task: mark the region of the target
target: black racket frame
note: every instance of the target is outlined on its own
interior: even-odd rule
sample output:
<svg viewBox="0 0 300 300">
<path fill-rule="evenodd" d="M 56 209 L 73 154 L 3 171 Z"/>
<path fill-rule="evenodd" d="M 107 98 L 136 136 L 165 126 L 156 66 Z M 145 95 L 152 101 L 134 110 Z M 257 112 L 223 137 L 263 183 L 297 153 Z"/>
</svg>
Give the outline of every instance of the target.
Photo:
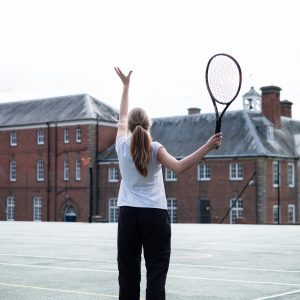
<svg viewBox="0 0 300 300">
<path fill-rule="evenodd" d="M 214 106 L 216 117 L 216 122 L 215 133 L 219 133 L 221 130 L 221 121 L 224 114 L 233 101 L 235 100 L 240 91 L 241 86 L 242 82 L 242 73 L 241 68 L 239 64 L 235 58 L 228 54 L 224 53 L 219 53 L 214 55 L 213 55 L 209 60 L 207 64 L 205 76 L 206 86 Z M 235 94 L 233 98 L 228 102 L 222 102 L 215 98 L 212 93 L 209 86 L 208 78 L 208 74 L 211 61 L 218 56 L 225 56 L 233 60 L 237 67 L 239 74 L 239 85 Z M 225 105 L 225 107 L 222 112 L 221 115 L 218 110 L 217 103 L 224 105 Z"/>
</svg>

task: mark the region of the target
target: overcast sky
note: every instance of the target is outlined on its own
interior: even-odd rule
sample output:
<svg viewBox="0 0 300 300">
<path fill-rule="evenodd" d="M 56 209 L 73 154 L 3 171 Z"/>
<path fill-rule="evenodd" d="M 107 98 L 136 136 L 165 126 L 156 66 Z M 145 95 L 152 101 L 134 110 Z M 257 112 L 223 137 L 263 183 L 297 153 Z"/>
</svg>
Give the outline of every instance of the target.
<svg viewBox="0 0 300 300">
<path fill-rule="evenodd" d="M 293 118 L 300 120 L 300 42 L 299 35 L 300 21 L 297 0 L 148 0 L 94 0 L 0 0 L 0 102 L 46 98 L 50 97 L 86 93 L 118 109 L 122 85 L 113 68 L 117 65 L 126 72 L 133 69 L 130 96 L 130 107 L 140 106 L 145 108 L 151 117 L 156 117 L 186 114 L 189 107 L 200 107 L 203 113 L 213 112 L 213 107 L 205 86 L 205 70 L 208 59 L 215 53 L 226 52 L 232 55 L 240 62 L 243 73 L 242 92 L 230 109 L 242 109 L 242 97 L 253 85 L 259 93 L 262 86 L 275 85 L 282 88 L 281 99 L 293 102 Z"/>
</svg>

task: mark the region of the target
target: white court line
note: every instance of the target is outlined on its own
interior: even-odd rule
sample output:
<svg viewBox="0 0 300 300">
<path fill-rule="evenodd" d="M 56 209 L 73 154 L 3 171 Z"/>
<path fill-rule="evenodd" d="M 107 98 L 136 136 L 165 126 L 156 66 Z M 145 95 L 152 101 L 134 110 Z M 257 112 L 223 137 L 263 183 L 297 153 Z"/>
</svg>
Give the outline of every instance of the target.
<svg viewBox="0 0 300 300">
<path fill-rule="evenodd" d="M 50 291 L 57 292 L 69 293 L 76 294 L 84 295 L 97 296 L 112 298 L 118 298 L 118 296 L 116 295 L 104 294 L 87 292 L 83 292 L 71 290 L 59 289 L 43 287 L 33 286 L 23 285 L 6 283 L 0 282 L 0 285 L 4 286 L 8 286 L 18 288 L 25 288 Z"/>
<path fill-rule="evenodd" d="M 172 266 L 181 266 L 194 267 L 205 268 L 224 269 L 240 270 L 249 271 L 256 271 L 271 272 L 290 273 L 300 273 L 300 270 L 289 270 L 273 269 L 255 268 L 238 267 L 222 266 L 203 265 L 195 264 L 190 264 L 174 263 L 169 264 Z"/>
<path fill-rule="evenodd" d="M 227 279 L 221 278 L 214 278 L 195 276 L 187 276 L 175 275 L 169 274 L 168 277 L 186 279 L 195 279 L 212 281 L 229 282 L 253 284 L 263 284 L 263 285 L 267 284 L 272 285 L 287 286 L 291 286 L 300 287 L 300 283 L 298 284 L 289 283 L 275 282 L 255 281 Z M 47 266 L 39 265 L 14 264 L 8 263 L 0 263 L 0 265 L 4 265 L 17 267 L 38 268 L 52 269 L 63 270 L 84 271 L 91 272 L 101 272 L 114 273 L 118 273 L 118 271 L 108 270 L 99 269 L 75 268 Z M 143 272 L 141 274 L 145 275 L 147 273 Z"/>
<path fill-rule="evenodd" d="M 300 287 L 300 283 L 298 284 L 289 283 L 273 282 L 257 281 L 239 280 L 229 279 L 215 278 L 211 278 L 194 276 L 190 276 L 172 275 L 168 275 L 168 277 L 178 278 L 185 279 L 196 279 L 212 281 L 231 282 L 238 283 L 257 284 L 261 284 L 266 285 L 264 284 L 272 285 L 287 286 L 291 286 Z"/>
<path fill-rule="evenodd" d="M 204 265 L 196 264 L 174 263 L 170 263 L 170 266 L 176 266 L 191 267 L 204 268 L 223 269 L 251 271 L 275 272 L 284 273 L 300 273 L 300 270 L 290 270 L 274 269 L 256 268 L 236 267 L 224 266 Z M 92 260 L 76 258 L 68 257 L 46 256 L 27 255 L 9 254 L 0 253 L 0 257 L 1 256 L 24 257 L 35 258 L 56 259 L 61 260 L 84 261 L 82 262 L 102 262 L 118 264 L 116 260 Z M 193 258 L 195 257 L 181 256 L 179 257 L 184 258 Z M 209 253 L 206 257 L 210 257 Z M 177 256 L 174 258 L 178 258 Z"/>
<path fill-rule="evenodd" d="M 204 251 L 211 252 L 236 252 L 249 253 L 247 252 L 254 253 L 267 253 L 286 254 L 299 254 L 300 252 L 300 251 L 288 250 L 254 250 L 236 249 L 225 249 L 221 248 L 217 249 L 209 249 L 201 247 L 189 248 L 183 248 L 176 246 L 178 247 L 174 247 L 172 251 L 177 250 L 185 250 L 189 251 L 194 250 Z"/>
<path fill-rule="evenodd" d="M 297 290 L 289 292 L 278 294 L 264 297 L 260 298 L 257 298 L 253 300 L 263 300 L 275 298 L 279 297 L 284 296 L 295 294 L 300 293 L 300 289 L 298 290 Z"/>
<path fill-rule="evenodd" d="M 114 270 L 93 269 L 84 268 L 80 268 L 62 267 L 52 266 L 36 265 L 18 264 L 8 263 L 4 263 L 0 262 L 0 265 L 4 265 L 17 267 L 36 268 L 54 269 L 61 270 L 67 270 L 82 271 L 99 272 L 114 273 L 118 273 L 118 271 Z"/>
<path fill-rule="evenodd" d="M 99 260 L 93 259 L 94 260 L 88 259 L 76 258 L 72 257 L 68 257 L 52 256 L 31 255 L 14 254 L 4 253 L 0 253 L 0 256 L 6 256 L 19 257 L 38 258 L 52 259 L 63 260 L 83 261 L 86 262 L 103 262 L 116 263 L 116 260 L 112 260 L 106 259 Z"/>
</svg>

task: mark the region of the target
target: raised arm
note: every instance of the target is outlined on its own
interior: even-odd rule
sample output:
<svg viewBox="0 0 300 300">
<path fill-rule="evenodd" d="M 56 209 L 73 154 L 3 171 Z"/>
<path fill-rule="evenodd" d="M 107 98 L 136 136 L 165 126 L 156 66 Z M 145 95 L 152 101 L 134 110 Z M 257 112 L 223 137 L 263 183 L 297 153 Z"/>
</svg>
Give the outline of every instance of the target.
<svg viewBox="0 0 300 300">
<path fill-rule="evenodd" d="M 123 88 L 120 106 L 119 118 L 119 122 L 117 134 L 117 139 L 121 137 L 127 136 L 127 129 L 128 131 L 127 125 L 128 105 L 128 96 L 129 90 L 130 78 L 132 71 L 129 72 L 127 76 L 117 67 L 114 68 L 116 72 L 120 78 L 123 84 Z"/>
<path fill-rule="evenodd" d="M 205 155 L 210 151 L 216 148 L 216 146 L 220 145 L 222 140 L 222 133 L 217 133 L 212 136 L 204 145 L 188 156 L 180 160 L 178 160 L 170 154 L 168 152 L 165 148 L 161 147 L 158 152 L 157 157 L 158 161 L 164 166 L 178 174 L 179 174 L 189 169 L 193 166 L 200 162 Z"/>
</svg>

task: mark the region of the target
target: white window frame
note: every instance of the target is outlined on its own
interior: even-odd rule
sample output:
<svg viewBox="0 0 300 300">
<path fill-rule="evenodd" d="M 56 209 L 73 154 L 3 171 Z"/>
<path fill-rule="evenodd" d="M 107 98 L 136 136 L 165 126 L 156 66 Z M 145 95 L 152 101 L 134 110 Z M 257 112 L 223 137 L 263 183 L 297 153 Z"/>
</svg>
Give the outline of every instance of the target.
<svg viewBox="0 0 300 300">
<path fill-rule="evenodd" d="M 211 179 L 211 170 L 209 165 L 207 164 L 199 164 L 198 167 L 198 180 L 201 181 L 210 181 Z"/>
<path fill-rule="evenodd" d="M 41 128 L 40 127 L 37 131 L 37 144 L 40 145 L 44 145 L 45 143 L 45 134 L 43 129 Z"/>
<path fill-rule="evenodd" d="M 167 168 L 165 168 L 165 181 L 177 181 L 177 174 L 173 171 Z"/>
<path fill-rule="evenodd" d="M 37 161 L 37 181 L 43 181 L 45 180 L 44 175 L 44 160 L 40 159 L 38 160 Z"/>
<path fill-rule="evenodd" d="M 236 219 L 240 217 L 244 217 L 244 204 L 242 199 L 240 197 L 237 201 L 236 198 L 232 198 L 234 199 L 230 199 L 230 206 L 231 207 L 230 214 L 230 224 L 234 224 L 236 223 Z M 236 201 L 234 206 L 232 207 L 232 206 L 234 201 Z"/>
<path fill-rule="evenodd" d="M 280 223 L 281 217 L 281 208 L 279 205 L 279 219 L 278 216 L 278 205 L 273 205 L 273 210 L 272 214 L 273 218 L 273 222 L 274 224 L 278 224 L 279 221 Z"/>
<path fill-rule="evenodd" d="M 281 170 L 281 165 L 279 161 L 273 161 L 272 166 L 272 181 L 273 187 L 277 187 L 280 186 L 281 180 L 280 176 Z M 279 165 L 279 176 L 278 173 L 278 163 Z M 279 178 L 279 184 L 278 181 L 278 176 Z"/>
<path fill-rule="evenodd" d="M 81 127 L 77 127 L 76 130 L 76 143 L 81 143 L 82 141 L 82 134 Z"/>
<path fill-rule="evenodd" d="M 176 198 L 167 197 L 167 205 L 168 213 L 170 218 L 170 222 L 173 223 L 177 223 L 177 202 Z"/>
<path fill-rule="evenodd" d="M 75 170 L 75 177 L 76 181 L 80 181 L 81 179 L 81 159 L 77 159 L 75 165 L 76 163 Z"/>
<path fill-rule="evenodd" d="M 7 221 L 15 221 L 15 200 L 13 196 L 8 196 L 10 197 L 7 197 L 6 216 Z"/>
<path fill-rule="evenodd" d="M 70 143 L 70 139 L 69 128 L 64 128 L 64 144 L 66 144 Z"/>
<path fill-rule="evenodd" d="M 63 174 L 64 178 L 64 181 L 69 181 L 69 161 L 68 159 L 64 159 L 63 166 L 63 170 L 64 170 Z"/>
<path fill-rule="evenodd" d="M 17 179 L 16 164 L 16 160 L 11 160 L 10 163 L 10 167 L 9 174 L 10 180 L 11 182 L 15 182 Z"/>
<path fill-rule="evenodd" d="M 109 219 L 109 223 L 116 223 L 118 222 L 119 214 L 119 207 L 117 205 L 117 198 L 109 198 L 109 204 L 108 202 L 109 208 L 108 213 Z"/>
<path fill-rule="evenodd" d="M 39 196 L 35 196 L 33 199 L 33 221 L 42 221 L 42 198 Z"/>
<path fill-rule="evenodd" d="M 294 163 L 288 163 L 287 167 L 288 169 L 288 173 L 287 171 L 288 175 L 287 178 L 288 182 L 288 186 L 291 188 L 294 188 L 295 186 L 295 167 Z"/>
<path fill-rule="evenodd" d="M 230 180 L 234 181 L 238 181 L 243 180 L 244 170 L 243 164 L 241 163 L 230 163 Z"/>
<path fill-rule="evenodd" d="M 10 146 L 17 146 L 17 133 L 16 131 L 12 131 L 10 134 Z"/>
<path fill-rule="evenodd" d="M 296 222 L 295 213 L 296 212 L 295 205 L 293 204 L 288 204 L 288 223 L 290 224 L 294 224 Z"/>
<path fill-rule="evenodd" d="M 109 167 L 108 172 L 108 182 L 118 182 L 119 180 L 119 172 L 117 167 Z"/>
</svg>

